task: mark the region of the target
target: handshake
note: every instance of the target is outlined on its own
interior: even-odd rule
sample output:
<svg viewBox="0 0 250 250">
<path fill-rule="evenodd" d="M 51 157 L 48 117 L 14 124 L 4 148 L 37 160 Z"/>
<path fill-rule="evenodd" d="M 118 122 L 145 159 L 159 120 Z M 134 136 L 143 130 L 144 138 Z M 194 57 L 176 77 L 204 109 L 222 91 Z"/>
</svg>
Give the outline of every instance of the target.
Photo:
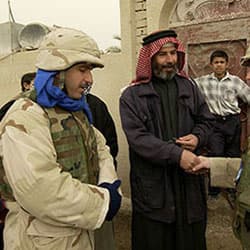
<svg viewBox="0 0 250 250">
<path fill-rule="evenodd" d="M 180 161 L 180 165 L 183 170 L 188 173 L 195 174 L 207 174 L 210 168 L 210 164 L 208 158 L 200 156 L 195 155 L 193 152 L 197 147 L 199 141 L 198 137 L 192 134 L 189 134 L 175 139 L 175 143 L 183 148 L 183 150 Z"/>
<path fill-rule="evenodd" d="M 210 167 L 210 163 L 209 158 L 201 156 L 197 156 L 188 150 L 184 149 L 182 153 L 180 161 L 180 165 L 183 170 L 188 173 L 195 174 L 207 174 L 209 171 Z"/>
<path fill-rule="evenodd" d="M 102 182 L 104 183 L 99 184 L 99 188 L 100 187 L 108 189 L 110 196 L 110 200 L 108 214 L 107 212 L 106 219 L 107 221 L 111 221 L 113 218 L 117 213 L 121 205 L 121 200 L 122 198 L 119 192 L 118 193 L 118 188 L 119 188 L 121 184 L 121 180 L 117 180 L 112 183 Z"/>
</svg>

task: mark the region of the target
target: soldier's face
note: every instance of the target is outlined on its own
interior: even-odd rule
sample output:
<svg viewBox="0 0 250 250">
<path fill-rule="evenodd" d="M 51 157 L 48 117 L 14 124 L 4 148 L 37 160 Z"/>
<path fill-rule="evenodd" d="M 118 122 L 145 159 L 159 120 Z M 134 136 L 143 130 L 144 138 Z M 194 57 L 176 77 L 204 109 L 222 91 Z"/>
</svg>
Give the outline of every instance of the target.
<svg viewBox="0 0 250 250">
<path fill-rule="evenodd" d="M 163 79 L 167 79 L 170 78 L 176 73 L 177 69 L 177 52 L 175 46 L 171 46 L 169 47 L 164 47 L 159 50 L 160 51 L 156 53 L 152 59 L 152 68 L 154 75 Z"/>
<path fill-rule="evenodd" d="M 64 87 L 66 92 L 68 96 L 74 99 L 80 99 L 84 93 L 86 85 L 87 84 L 91 85 L 93 83 L 93 79 L 91 71 L 94 68 L 90 65 L 85 63 L 79 63 L 66 70 L 65 75 L 65 83 Z"/>
</svg>

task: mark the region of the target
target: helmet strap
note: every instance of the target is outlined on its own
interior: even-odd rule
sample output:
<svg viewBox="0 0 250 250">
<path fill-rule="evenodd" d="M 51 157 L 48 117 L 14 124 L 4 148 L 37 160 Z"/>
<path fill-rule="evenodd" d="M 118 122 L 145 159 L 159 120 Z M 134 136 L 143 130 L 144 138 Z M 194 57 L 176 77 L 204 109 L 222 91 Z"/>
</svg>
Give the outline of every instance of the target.
<svg viewBox="0 0 250 250">
<path fill-rule="evenodd" d="M 64 89 L 65 83 L 65 71 L 60 71 L 59 74 L 58 82 L 58 86 L 61 90 Z"/>
</svg>

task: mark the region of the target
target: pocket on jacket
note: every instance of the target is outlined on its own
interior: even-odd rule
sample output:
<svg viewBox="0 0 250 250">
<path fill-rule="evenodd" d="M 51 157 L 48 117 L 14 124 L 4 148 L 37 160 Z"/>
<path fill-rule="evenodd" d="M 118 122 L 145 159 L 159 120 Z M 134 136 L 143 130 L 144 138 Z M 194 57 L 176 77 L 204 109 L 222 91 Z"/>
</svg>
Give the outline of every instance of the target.
<svg viewBox="0 0 250 250">
<path fill-rule="evenodd" d="M 81 237 L 81 229 L 77 228 L 76 229 L 68 227 L 58 227 L 47 224 L 40 221 L 36 219 L 33 219 L 28 226 L 26 231 L 27 235 L 32 242 L 36 249 L 56 250 L 65 249 L 66 246 L 73 244 L 74 239 L 77 238 Z M 79 249 L 77 248 L 68 248 L 71 249 Z"/>
<path fill-rule="evenodd" d="M 138 195 L 141 196 L 142 201 L 144 202 L 146 206 L 153 209 L 158 208 L 162 208 L 164 204 L 164 200 L 165 192 L 163 176 L 159 176 L 159 179 L 156 178 L 152 179 L 140 178 L 138 177 L 136 183 L 137 181 L 137 185 L 139 193 Z"/>
<path fill-rule="evenodd" d="M 26 231 L 27 231 L 27 234 L 32 235 L 42 236 L 51 237 L 65 237 L 74 235 L 78 235 L 81 231 L 81 229 L 79 228 L 68 227 L 64 227 L 52 225 L 42 222 L 39 220 L 35 218 L 30 217 L 29 220 L 29 224 Z"/>
<path fill-rule="evenodd" d="M 148 114 L 150 113 L 146 114 L 142 112 L 141 113 L 140 111 L 139 116 L 143 122 L 143 123 L 147 129 L 149 131 L 153 132 L 155 134 L 157 132 L 158 128 L 156 120 L 156 117 L 154 113 Z"/>
</svg>

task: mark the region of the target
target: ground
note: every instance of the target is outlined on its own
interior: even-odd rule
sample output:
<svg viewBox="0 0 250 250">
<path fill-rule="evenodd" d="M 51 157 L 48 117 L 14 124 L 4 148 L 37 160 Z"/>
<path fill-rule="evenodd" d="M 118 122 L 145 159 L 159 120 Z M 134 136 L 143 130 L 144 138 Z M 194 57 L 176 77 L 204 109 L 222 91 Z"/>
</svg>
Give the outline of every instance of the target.
<svg viewBox="0 0 250 250">
<path fill-rule="evenodd" d="M 229 205 L 225 198 L 220 195 L 217 199 L 208 199 L 208 215 L 207 238 L 207 250 L 241 250 L 239 242 L 234 236 L 231 228 L 233 211 Z M 115 233 L 117 248 L 117 250 L 130 250 L 130 231 L 131 213 L 130 200 L 125 198 L 122 205 L 121 209 L 114 222 L 115 226 Z"/>
</svg>

